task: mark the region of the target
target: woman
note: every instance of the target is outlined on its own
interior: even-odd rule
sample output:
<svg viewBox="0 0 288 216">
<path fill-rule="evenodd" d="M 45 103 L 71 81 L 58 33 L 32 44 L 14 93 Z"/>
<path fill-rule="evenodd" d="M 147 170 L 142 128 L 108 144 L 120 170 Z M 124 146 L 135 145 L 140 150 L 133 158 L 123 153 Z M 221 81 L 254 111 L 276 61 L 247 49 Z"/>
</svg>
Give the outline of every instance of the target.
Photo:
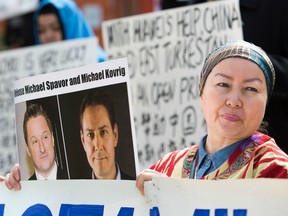
<svg viewBox="0 0 288 216">
<path fill-rule="evenodd" d="M 93 31 L 91 27 L 86 20 L 83 14 L 74 1 L 68 0 L 42 0 L 39 5 L 35 12 L 34 17 L 34 35 L 36 44 L 44 44 L 57 41 L 75 39 L 82 38 L 91 37 L 95 36 Z M 98 61 L 102 62 L 106 60 L 106 55 L 103 49 L 98 45 L 97 50 Z"/>
<path fill-rule="evenodd" d="M 152 179 L 152 177 L 157 175 L 180 178 L 202 179 L 207 180 L 214 179 L 265 178 L 288 178 L 288 157 L 276 144 L 273 138 L 259 131 L 265 131 L 262 122 L 267 104 L 272 95 L 275 79 L 275 74 L 273 66 L 270 60 L 264 51 L 255 45 L 242 41 L 238 41 L 225 44 L 214 51 L 206 58 L 201 74 L 200 81 L 200 106 L 207 124 L 207 135 L 204 136 L 198 145 L 191 146 L 184 149 L 167 154 L 149 169 L 142 171 L 137 177 L 136 185 L 144 195 L 144 182 Z"/>
</svg>

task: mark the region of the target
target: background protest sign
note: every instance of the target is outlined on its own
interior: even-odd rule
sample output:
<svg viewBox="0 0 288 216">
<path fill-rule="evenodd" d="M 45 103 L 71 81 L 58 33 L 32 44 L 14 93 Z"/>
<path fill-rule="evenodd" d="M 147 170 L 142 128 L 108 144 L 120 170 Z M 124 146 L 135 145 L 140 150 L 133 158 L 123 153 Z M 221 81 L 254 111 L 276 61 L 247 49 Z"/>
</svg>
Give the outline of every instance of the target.
<svg viewBox="0 0 288 216">
<path fill-rule="evenodd" d="M 87 180 L 49 181 L 28 181 L 22 182 L 22 190 L 17 192 L 8 190 L 4 183 L 0 183 L 0 216 L 37 215 L 32 213 L 33 209 L 35 214 L 40 212 L 44 215 L 48 216 L 53 215 L 65 216 L 74 215 L 87 215 L 108 216 L 112 215 L 139 216 L 172 216 L 176 215 L 187 216 L 268 216 L 275 215 L 284 216 L 288 215 L 288 211 L 287 207 L 288 201 L 288 180 L 264 179 L 229 180 L 209 181 L 166 178 L 159 178 L 151 180 L 154 182 L 147 182 L 145 186 L 146 195 L 143 197 L 135 186 L 135 181 L 113 181 L 105 180 L 91 181 Z"/>
<path fill-rule="evenodd" d="M 92 166 L 94 171 L 97 169 L 98 173 L 109 173 L 111 167 L 116 163 L 119 168 L 117 172 L 121 174 L 121 179 L 136 179 L 136 174 L 138 170 L 137 146 L 134 127 L 129 74 L 127 58 L 118 59 L 71 69 L 24 78 L 16 81 L 14 86 L 15 102 L 16 126 L 16 133 L 18 149 L 18 154 L 22 180 L 27 180 L 33 175 L 36 167 L 47 167 L 48 156 L 51 162 L 56 161 L 58 170 L 63 174 L 61 179 L 92 179 Z M 39 120 L 33 117 L 29 128 L 33 128 L 28 131 L 28 125 L 26 129 L 28 133 L 33 135 L 27 137 L 27 143 L 24 138 L 23 126 L 25 111 L 30 104 L 42 106 L 50 120 L 54 142 L 49 142 L 44 138 L 48 137 L 47 129 L 39 126 Z M 90 96 L 87 103 L 88 109 L 93 110 L 90 115 L 86 114 L 86 128 L 83 133 L 88 137 L 84 146 L 80 134 L 80 108 L 83 100 L 89 92 Z M 102 113 L 100 119 L 95 107 L 95 103 L 99 103 L 105 105 L 107 115 Z M 113 128 L 110 124 L 113 120 L 113 111 L 115 114 L 115 123 L 118 125 Z M 110 104 L 106 101 L 110 99 L 113 104 L 108 112 Z M 29 142 L 29 157 L 26 150 Z M 117 133 L 116 141 L 114 143 L 114 137 Z M 102 92 L 100 96 L 94 94 Z M 89 122 L 87 115 L 91 117 Z M 117 126 L 117 132 L 113 131 Z M 34 129 L 35 124 L 39 127 Z"/>
<path fill-rule="evenodd" d="M 127 56 L 131 81 L 133 108 L 139 154 L 140 170 L 147 168 L 168 152 L 198 143 L 207 129 L 199 107 L 199 74 L 205 58 L 210 51 L 227 41 L 242 39 L 242 25 L 238 1 L 229 0 L 212 2 L 140 15 L 103 22 L 102 28 L 105 51 L 111 59 L 121 56 Z"/>
<path fill-rule="evenodd" d="M 97 62 L 96 49 L 98 42 L 96 38 L 82 38 L 84 39 L 71 40 L 56 42 L 52 44 L 40 45 L 6 51 L 0 53 L 0 103 L 0 145 L 1 149 L 0 156 L 0 169 L 3 173 L 8 172 L 16 161 L 16 152 L 15 121 L 13 85 L 15 80 L 25 77 L 66 69 L 89 64 Z"/>
<path fill-rule="evenodd" d="M 32 11 L 36 8 L 38 4 L 38 0 L 15 0 L 3 1 L 4 0 L 0 1 L 0 20 L 5 19 L 11 18 L 11 17 L 20 15 Z"/>
</svg>

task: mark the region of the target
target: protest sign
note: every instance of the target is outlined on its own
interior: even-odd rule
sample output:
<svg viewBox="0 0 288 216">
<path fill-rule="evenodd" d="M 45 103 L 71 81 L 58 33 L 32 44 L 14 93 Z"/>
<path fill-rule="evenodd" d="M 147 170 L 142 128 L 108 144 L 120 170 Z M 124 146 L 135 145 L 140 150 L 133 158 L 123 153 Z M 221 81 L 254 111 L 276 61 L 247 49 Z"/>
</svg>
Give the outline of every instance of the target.
<svg viewBox="0 0 288 216">
<path fill-rule="evenodd" d="M 104 181 L 100 180 L 96 181 L 83 180 L 49 181 L 28 181 L 22 182 L 22 190 L 17 192 L 10 191 L 5 187 L 4 183 L 0 183 L 0 216 L 6 216 L 10 215 L 17 216 L 23 215 L 27 216 L 40 214 L 46 216 L 55 215 L 64 216 L 81 215 L 108 216 L 112 215 L 127 216 L 172 216 L 176 215 L 187 216 L 265 216 L 278 215 L 283 216 L 288 215 L 288 210 L 287 206 L 288 202 L 288 180 L 264 179 L 229 180 L 211 181 L 165 178 L 155 178 L 151 182 L 147 182 L 145 186 L 145 196 L 142 196 L 135 186 L 135 181 Z"/>
<path fill-rule="evenodd" d="M 201 113 L 199 105 L 199 74 L 205 58 L 209 52 L 225 42 L 232 40 L 242 39 L 242 25 L 238 1 L 227 0 L 229 1 L 217 1 L 151 13 L 107 21 L 103 23 L 102 30 L 105 49 L 110 59 L 127 56 L 131 81 L 134 114 L 140 166 L 141 170 L 150 166 L 168 152 L 198 143 L 206 130 L 206 125 Z"/>
<path fill-rule="evenodd" d="M 10 170 L 14 163 L 17 161 L 15 147 L 16 142 L 15 131 L 14 93 L 13 88 L 14 81 L 21 78 L 75 67 L 89 64 L 97 62 L 96 49 L 98 43 L 96 38 L 82 38 L 84 39 L 70 40 L 41 45 L 34 46 L 6 51 L 0 53 L 0 113 L 2 113 L 0 116 L 0 145 L 1 149 L 0 156 L 0 171 L 4 173 Z"/>
<path fill-rule="evenodd" d="M 110 169 L 114 169 L 116 164 L 115 174 L 119 175 L 119 179 L 135 179 L 138 168 L 137 147 L 134 129 L 133 116 L 127 58 L 110 61 L 50 73 L 24 78 L 16 81 L 14 86 L 16 121 L 16 132 L 19 160 L 22 180 L 33 179 L 39 179 L 35 170 L 40 174 L 44 170 L 48 170 L 47 160 L 49 156 L 49 166 L 55 159 L 58 169 L 57 179 L 88 179 L 97 178 L 97 174 L 104 178 Z M 52 135 L 40 127 L 37 118 L 35 105 L 42 107 L 47 114 L 51 127 Z M 96 105 L 102 105 L 105 109 L 100 116 Z M 84 111 L 80 112 L 85 97 L 86 105 Z M 26 112 L 31 106 L 33 107 L 31 116 Z M 84 117 L 84 113 L 89 107 L 91 112 Z M 49 137 L 53 137 L 51 143 L 47 141 Z M 27 126 L 31 118 L 31 123 Z M 61 171 L 61 177 L 58 176 Z M 113 104 L 109 103 L 110 99 Z M 53 150 L 49 151 L 53 146 Z"/>
<path fill-rule="evenodd" d="M 35 10 L 38 4 L 38 0 L 24 0 L 26 1 L 20 0 L 11 0 L 7 1 L 0 1 L 0 20 L 5 19 L 7 19 L 16 16 L 21 15 L 25 13 L 31 12 L 31 11 Z"/>
</svg>

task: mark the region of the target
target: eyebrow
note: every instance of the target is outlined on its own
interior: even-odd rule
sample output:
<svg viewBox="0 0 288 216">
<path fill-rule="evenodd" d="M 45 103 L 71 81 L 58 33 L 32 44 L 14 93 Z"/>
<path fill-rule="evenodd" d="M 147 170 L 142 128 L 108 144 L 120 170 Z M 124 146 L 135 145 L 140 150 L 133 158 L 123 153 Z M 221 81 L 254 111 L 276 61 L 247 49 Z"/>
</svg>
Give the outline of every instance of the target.
<svg viewBox="0 0 288 216">
<path fill-rule="evenodd" d="M 255 78 L 257 77 L 253 78 L 252 78 L 244 80 L 244 83 L 257 82 L 263 83 L 263 81 L 259 78 Z M 215 73 L 215 77 L 220 76 L 230 80 L 233 80 L 233 77 L 231 76 L 229 76 L 225 74 L 221 73 L 217 73 L 216 75 Z"/>
</svg>

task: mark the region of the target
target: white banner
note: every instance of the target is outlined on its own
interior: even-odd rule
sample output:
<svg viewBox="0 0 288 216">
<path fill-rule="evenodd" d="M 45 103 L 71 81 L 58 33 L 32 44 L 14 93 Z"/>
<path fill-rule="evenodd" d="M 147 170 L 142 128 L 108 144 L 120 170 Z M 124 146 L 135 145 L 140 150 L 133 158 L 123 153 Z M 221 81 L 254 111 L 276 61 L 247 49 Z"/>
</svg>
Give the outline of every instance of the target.
<svg viewBox="0 0 288 216">
<path fill-rule="evenodd" d="M 198 88 L 199 74 L 205 58 L 210 51 L 227 41 L 242 39 L 242 25 L 238 0 L 229 0 L 212 2 L 162 11 L 107 21 L 103 22 L 102 29 L 105 50 L 111 59 L 126 55 L 128 59 L 133 99 L 133 104 L 139 154 L 140 169 L 147 168 L 168 152 L 198 143 L 207 129 L 199 107 L 199 92 Z"/>
<path fill-rule="evenodd" d="M 4 175 L 5 172 L 9 171 L 15 162 L 17 161 L 16 154 L 15 120 L 14 99 L 14 81 L 26 77 L 65 69 L 72 68 L 97 62 L 97 57 L 96 48 L 98 43 L 97 38 L 82 38 L 84 39 L 70 40 L 52 43 L 50 44 L 40 45 L 6 51 L 0 53 L 0 114 L 0 145 L 1 149 L 0 156 L 0 174 Z"/>
<path fill-rule="evenodd" d="M 4 1 L 6 0 L 1 0 L 0 3 L 0 20 L 9 18 L 27 13 L 31 11 L 35 10 L 38 4 L 39 0 L 10 0 Z"/>
<path fill-rule="evenodd" d="M 166 178 L 159 178 L 145 184 L 146 196 L 142 196 L 135 186 L 135 181 L 119 181 L 99 180 L 95 181 L 87 180 L 27 181 L 22 182 L 22 188 L 20 192 L 10 191 L 5 187 L 4 183 L 0 183 L 0 216 L 18 216 L 23 215 L 27 216 L 38 215 L 48 216 L 53 215 L 66 216 L 85 215 L 110 216 L 112 215 L 127 216 L 211 216 L 288 216 L 288 180 L 264 179 L 236 180 L 204 181 L 202 180 L 190 180 Z"/>
</svg>

